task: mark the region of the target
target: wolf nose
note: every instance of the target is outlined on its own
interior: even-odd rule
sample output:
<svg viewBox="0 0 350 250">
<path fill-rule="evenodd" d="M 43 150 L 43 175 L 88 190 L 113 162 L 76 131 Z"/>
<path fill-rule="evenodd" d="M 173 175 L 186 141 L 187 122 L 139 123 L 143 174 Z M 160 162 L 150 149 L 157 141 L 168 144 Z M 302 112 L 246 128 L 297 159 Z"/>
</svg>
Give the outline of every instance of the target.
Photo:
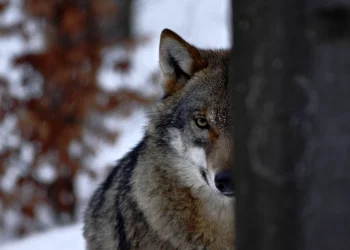
<svg viewBox="0 0 350 250">
<path fill-rule="evenodd" d="M 224 171 L 226 172 L 221 172 L 216 174 L 214 180 L 216 188 L 223 194 L 227 196 L 233 196 L 234 192 L 232 182 L 232 176 L 230 172 L 228 171 Z"/>
</svg>

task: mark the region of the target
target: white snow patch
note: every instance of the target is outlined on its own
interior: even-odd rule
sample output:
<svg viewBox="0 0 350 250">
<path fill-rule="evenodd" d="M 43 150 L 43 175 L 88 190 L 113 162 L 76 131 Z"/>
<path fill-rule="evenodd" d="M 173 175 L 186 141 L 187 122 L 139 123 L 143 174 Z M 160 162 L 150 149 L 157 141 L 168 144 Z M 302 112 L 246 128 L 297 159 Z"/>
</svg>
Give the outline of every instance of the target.
<svg viewBox="0 0 350 250">
<path fill-rule="evenodd" d="M 54 220 L 52 216 L 51 209 L 46 205 L 42 205 L 40 204 L 35 207 L 35 212 L 38 216 L 38 220 L 40 223 L 42 228 L 49 227 L 51 227 L 53 224 L 54 226 Z"/>
<path fill-rule="evenodd" d="M 85 245 L 82 234 L 82 225 L 80 224 L 71 226 L 63 227 L 40 234 L 35 234 L 30 237 L 21 240 L 15 243 L 6 244 L 0 247 L 1 250 L 36 250 L 40 249 L 61 250 L 63 249 L 68 250 L 81 250 L 85 249 Z"/>
<path fill-rule="evenodd" d="M 36 176 L 41 182 L 46 183 L 51 183 L 55 180 L 57 175 L 57 171 L 56 168 L 47 162 L 41 162 L 38 167 L 38 168 L 36 172 Z"/>
<path fill-rule="evenodd" d="M 18 147 L 20 143 L 20 139 L 18 135 L 15 134 L 15 130 L 17 123 L 17 119 L 15 115 L 7 115 L 0 124 L 0 153 L 4 151 L 9 148 L 14 148 Z"/>
<path fill-rule="evenodd" d="M 35 150 L 34 147 L 34 145 L 27 142 L 23 142 L 20 149 L 20 158 L 27 164 L 31 164 L 33 162 Z"/>
<path fill-rule="evenodd" d="M 82 144 L 77 141 L 72 141 L 69 146 L 68 151 L 69 153 L 72 158 L 78 158 L 82 155 L 83 151 Z"/>
<path fill-rule="evenodd" d="M 76 177 L 75 184 L 76 182 L 75 189 L 76 193 L 79 198 L 84 201 L 88 201 L 96 187 L 97 183 L 97 181 L 93 181 L 87 173 L 83 172 L 79 172 Z M 94 184 L 96 185 L 91 185 Z"/>
<path fill-rule="evenodd" d="M 146 125 L 147 119 L 145 112 L 142 110 L 136 110 L 126 119 L 123 117 L 114 116 L 106 119 L 106 127 L 114 130 L 119 131 L 119 135 L 114 145 L 107 145 L 101 141 L 102 142 L 96 142 L 95 146 L 97 153 L 95 157 L 89 161 L 89 166 L 95 169 L 113 165 L 115 165 L 116 161 L 123 157 L 124 155 L 140 141 L 143 135 L 144 131 L 144 126 Z"/>
<path fill-rule="evenodd" d="M 1 26 L 6 26 L 15 25 L 19 23 L 23 20 L 23 14 L 21 10 L 22 0 L 9 0 L 8 3 L 8 5 L 4 11 L 5 12 L 0 15 L 0 23 L 3 25 Z M 4 2 L 6 1 L 1 1 Z"/>
<path fill-rule="evenodd" d="M 18 215 L 17 211 L 9 210 L 5 210 L 4 213 L 4 227 L 9 228 L 14 228 L 14 226 L 20 223 L 21 219 Z M 0 248 L 1 250 L 1 246 Z"/>
<path fill-rule="evenodd" d="M 1 180 L 0 184 L 0 188 L 6 192 L 11 192 L 15 186 L 16 184 L 17 178 L 21 175 L 22 169 L 13 166 L 8 168 L 7 169 Z"/>
</svg>

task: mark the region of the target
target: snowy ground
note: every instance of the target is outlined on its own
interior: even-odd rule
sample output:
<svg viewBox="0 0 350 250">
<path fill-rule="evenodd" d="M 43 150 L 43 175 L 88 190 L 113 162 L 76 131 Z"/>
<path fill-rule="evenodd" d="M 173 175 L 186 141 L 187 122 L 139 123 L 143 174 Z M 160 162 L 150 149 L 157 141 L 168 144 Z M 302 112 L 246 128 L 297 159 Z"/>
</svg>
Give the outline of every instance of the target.
<svg viewBox="0 0 350 250">
<path fill-rule="evenodd" d="M 82 236 L 82 224 L 77 225 L 55 229 L 45 233 L 32 235 L 32 236 L 17 242 L 10 243 L 0 247 L 1 250 L 47 250 L 70 250 L 70 249 L 74 250 L 85 249 L 84 242 Z"/>
<path fill-rule="evenodd" d="M 217 1 L 207 0 L 203 0 L 199 1 L 193 0 L 135 0 L 134 10 L 135 8 L 135 29 L 136 35 L 141 36 L 145 35 L 151 38 L 147 43 L 136 49 L 132 56 L 133 65 L 129 75 L 125 76 L 120 85 L 115 86 L 115 79 L 121 76 L 115 75 L 112 70 L 108 68 L 108 61 L 119 54 L 118 47 L 107 51 L 106 63 L 107 67 L 102 67 L 99 76 L 99 83 L 104 88 L 112 90 L 123 86 L 123 82 L 128 83 L 134 83 L 130 87 L 139 89 L 143 87 L 150 72 L 158 71 L 158 43 L 161 30 L 165 28 L 169 28 L 173 30 L 190 42 L 200 47 L 206 47 L 225 48 L 230 46 L 229 20 L 230 0 L 224 0 Z M 68 227 L 52 230 L 46 233 L 33 235 L 29 237 L 19 241 L 0 246 L 0 250 L 15 250 L 48 249 L 53 250 L 57 249 L 74 250 L 84 249 L 84 244 L 80 224 Z M 122 136 L 115 145 L 96 145 L 98 149 L 98 153 L 96 158 L 92 159 L 91 165 L 95 167 L 100 167 L 114 162 L 123 155 L 140 140 L 142 133 L 142 128 L 145 124 L 147 120 L 143 111 L 137 112 L 128 119 L 121 122 L 117 125 L 122 131 Z M 78 190 L 82 195 L 89 196 L 94 188 L 85 184 L 83 176 L 78 182 Z M 5 49 L 9 44 L 13 44 L 12 40 L 5 41 L 0 39 L 0 55 L 2 55 L 1 48 Z M 4 70 L 6 61 L 0 57 L 0 72 Z M 17 53 L 20 49 L 12 49 Z M 22 48 L 23 44 L 19 44 L 19 48 Z M 12 17 L 7 17 L 10 22 Z"/>
</svg>

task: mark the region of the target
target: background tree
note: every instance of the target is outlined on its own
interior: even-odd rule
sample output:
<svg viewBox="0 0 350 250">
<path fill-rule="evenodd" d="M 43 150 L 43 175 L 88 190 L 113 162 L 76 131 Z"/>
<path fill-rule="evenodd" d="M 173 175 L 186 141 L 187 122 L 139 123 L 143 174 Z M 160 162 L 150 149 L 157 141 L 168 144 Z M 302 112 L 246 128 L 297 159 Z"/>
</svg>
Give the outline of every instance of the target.
<svg viewBox="0 0 350 250">
<path fill-rule="evenodd" d="M 233 89 L 233 113 L 235 144 L 235 169 L 237 186 L 237 245 L 240 250 L 257 249 L 265 250 L 284 249 L 327 250 L 349 248 L 348 236 L 350 235 L 350 201 L 349 197 L 350 183 L 350 84 L 350 2 L 345 0 L 291 0 L 281 1 L 277 0 L 259 1 L 235 0 L 233 4 L 234 14 L 234 41 L 232 77 Z"/>
</svg>

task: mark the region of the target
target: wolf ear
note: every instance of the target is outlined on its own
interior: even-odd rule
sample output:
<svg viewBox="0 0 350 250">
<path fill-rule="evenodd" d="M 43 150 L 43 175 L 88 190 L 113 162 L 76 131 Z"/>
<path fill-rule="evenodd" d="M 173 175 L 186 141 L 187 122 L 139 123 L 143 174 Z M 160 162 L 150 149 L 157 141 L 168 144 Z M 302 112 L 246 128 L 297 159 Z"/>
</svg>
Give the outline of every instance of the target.
<svg viewBox="0 0 350 250">
<path fill-rule="evenodd" d="M 160 67 L 162 72 L 164 84 L 165 95 L 168 96 L 172 94 L 181 89 L 194 73 L 206 67 L 207 63 L 202 57 L 198 49 L 188 43 L 184 40 L 178 35 L 174 32 L 168 29 L 164 29 L 161 34 L 159 52 L 159 57 Z"/>
</svg>

